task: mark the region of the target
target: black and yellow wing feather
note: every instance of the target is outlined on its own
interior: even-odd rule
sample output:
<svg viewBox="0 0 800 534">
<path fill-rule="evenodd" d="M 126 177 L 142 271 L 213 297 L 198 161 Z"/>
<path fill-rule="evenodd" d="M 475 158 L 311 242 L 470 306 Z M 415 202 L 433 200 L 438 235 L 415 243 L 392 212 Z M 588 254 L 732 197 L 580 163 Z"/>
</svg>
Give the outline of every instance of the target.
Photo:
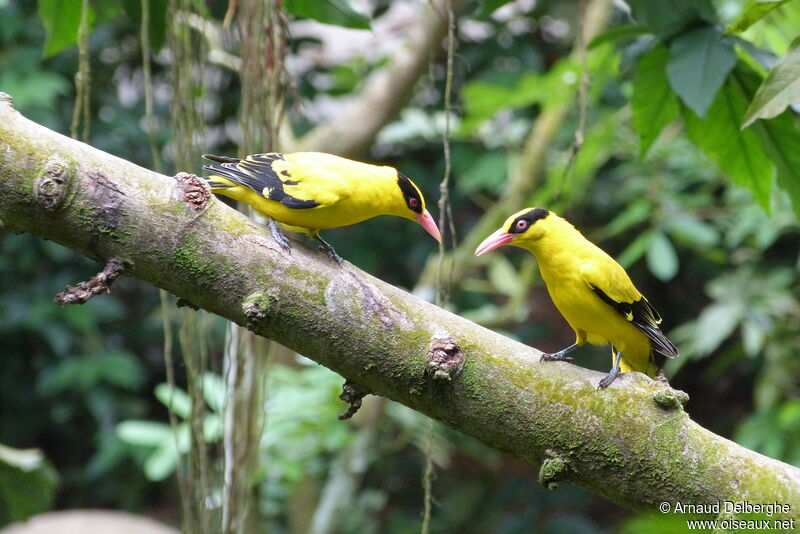
<svg viewBox="0 0 800 534">
<path fill-rule="evenodd" d="M 213 181 L 214 176 L 222 177 L 237 185 L 251 189 L 264 198 L 278 202 L 290 209 L 307 209 L 317 207 L 321 205 L 315 198 L 299 198 L 290 192 L 293 187 L 301 184 L 302 177 L 293 177 L 287 169 L 278 171 L 276 162 L 286 163 L 284 155 L 279 153 L 249 155 L 244 159 L 204 154 L 203 157 L 217 163 L 216 165 L 204 165 L 203 169 L 212 172 L 209 183 L 212 188 L 219 189 L 234 187 L 229 184 Z"/>
<path fill-rule="evenodd" d="M 656 309 L 636 289 L 623 269 L 612 260 L 603 271 L 590 265 L 584 265 L 581 270 L 582 277 L 592 291 L 603 301 L 649 338 L 653 351 L 669 358 L 674 358 L 678 356 L 678 350 L 675 346 L 663 333 L 658 326 L 662 320 Z"/>
</svg>

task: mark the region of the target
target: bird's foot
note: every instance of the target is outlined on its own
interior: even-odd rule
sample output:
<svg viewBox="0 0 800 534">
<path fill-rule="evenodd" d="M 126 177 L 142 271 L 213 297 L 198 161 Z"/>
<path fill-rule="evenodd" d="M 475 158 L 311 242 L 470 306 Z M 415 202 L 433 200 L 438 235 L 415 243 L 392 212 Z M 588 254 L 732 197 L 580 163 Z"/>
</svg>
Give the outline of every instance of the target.
<svg viewBox="0 0 800 534">
<path fill-rule="evenodd" d="M 613 371 L 601 379 L 598 385 L 598 390 L 605 389 L 616 379 L 620 372 L 613 372 Z"/>
<path fill-rule="evenodd" d="M 324 252 L 333 260 L 338 264 L 341 265 L 343 264 L 343 258 L 337 254 L 332 246 L 321 238 L 318 234 L 312 234 L 312 237 L 320 243 L 319 249 Z"/>
<path fill-rule="evenodd" d="M 273 237 L 278 244 L 287 251 L 291 249 L 291 245 L 289 241 L 285 236 L 278 225 L 275 220 L 269 217 L 268 222 Z"/>
<path fill-rule="evenodd" d="M 539 361 L 558 361 L 573 362 L 573 358 L 566 355 L 573 350 L 578 346 L 576 343 L 554 353 L 542 353 Z"/>
<path fill-rule="evenodd" d="M 559 361 L 570 362 L 570 363 L 574 361 L 572 357 L 566 355 L 564 350 L 553 353 L 542 353 L 541 358 L 540 356 L 540 361 Z"/>
<path fill-rule="evenodd" d="M 329 258 L 335 261 L 337 264 L 342 265 L 344 261 L 342 257 L 336 253 L 333 248 L 327 248 L 323 246 L 320 246 L 319 249 L 327 254 Z"/>
</svg>

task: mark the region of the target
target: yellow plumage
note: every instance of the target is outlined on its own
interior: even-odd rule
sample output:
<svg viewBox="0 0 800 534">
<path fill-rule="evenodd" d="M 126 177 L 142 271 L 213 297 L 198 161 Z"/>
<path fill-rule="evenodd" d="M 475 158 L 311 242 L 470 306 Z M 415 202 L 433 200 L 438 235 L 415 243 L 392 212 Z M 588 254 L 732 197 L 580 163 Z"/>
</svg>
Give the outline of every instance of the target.
<svg viewBox="0 0 800 534">
<path fill-rule="evenodd" d="M 588 240 L 567 221 L 553 213 L 540 209 L 528 208 L 509 217 L 502 227 L 479 246 L 475 254 L 480 254 L 507 244 L 523 248 L 535 255 L 542 276 L 555 305 L 576 333 L 575 345 L 580 346 L 587 342 L 598 345 L 611 344 L 614 367 L 609 375 L 601 382 L 600 387 L 607 387 L 615 377 L 617 372 L 640 371 L 654 378 L 660 367 L 656 360 L 656 353 L 668 357 L 677 357 L 678 351 L 657 327 L 661 320 L 656 311 L 634 286 L 624 269 L 606 253 Z M 570 359 L 564 356 L 571 347 L 543 359 Z"/>
<path fill-rule="evenodd" d="M 415 184 L 392 167 L 371 165 L 323 153 L 300 152 L 287 154 L 277 153 L 251 155 L 243 159 L 209 155 L 203 155 L 218 164 L 203 166 L 212 173 L 207 179 L 212 191 L 249 204 L 258 212 L 285 225 L 290 230 L 307 232 L 326 246 L 335 258 L 339 259 L 319 236 L 319 230 L 351 225 L 379 215 L 393 215 L 416 220 L 437 240 L 442 240 L 438 229 L 425 207 L 424 198 Z M 283 245 L 286 239 L 275 236 Z"/>
</svg>

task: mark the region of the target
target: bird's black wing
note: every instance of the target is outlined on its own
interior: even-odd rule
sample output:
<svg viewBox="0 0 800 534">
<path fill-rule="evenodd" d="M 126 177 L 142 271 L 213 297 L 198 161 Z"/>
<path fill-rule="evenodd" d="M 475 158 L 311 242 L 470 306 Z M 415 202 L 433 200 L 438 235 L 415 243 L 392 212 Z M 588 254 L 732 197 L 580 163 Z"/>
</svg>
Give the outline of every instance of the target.
<svg viewBox="0 0 800 534">
<path fill-rule="evenodd" d="M 623 316 L 650 339 L 653 350 L 669 358 L 674 358 L 678 356 L 678 350 L 674 345 L 661 331 L 658 326 L 661 321 L 660 315 L 644 297 L 632 302 L 619 302 L 610 297 L 598 287 L 590 286 L 593 292 L 602 300 Z"/>
<path fill-rule="evenodd" d="M 203 169 L 244 187 L 251 189 L 263 197 L 279 202 L 288 208 L 295 209 L 306 209 L 320 206 L 319 202 L 312 199 L 308 200 L 293 197 L 285 191 L 284 185 L 294 185 L 298 182 L 290 180 L 288 176 L 284 179 L 272 168 L 273 162 L 284 159 L 281 153 L 268 153 L 249 156 L 245 159 L 235 158 L 205 154 L 204 158 L 217 162 L 217 165 L 204 165 Z M 216 186 L 226 187 L 222 183 Z M 214 183 L 210 182 L 213 188 Z"/>
</svg>

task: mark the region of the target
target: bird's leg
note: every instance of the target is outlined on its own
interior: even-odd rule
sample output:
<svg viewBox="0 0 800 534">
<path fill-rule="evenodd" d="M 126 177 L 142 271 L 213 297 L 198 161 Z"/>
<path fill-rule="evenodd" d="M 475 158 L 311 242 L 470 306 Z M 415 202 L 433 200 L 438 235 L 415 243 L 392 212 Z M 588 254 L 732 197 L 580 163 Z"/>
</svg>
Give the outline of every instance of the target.
<svg viewBox="0 0 800 534">
<path fill-rule="evenodd" d="M 608 375 L 607 375 L 600 380 L 598 387 L 598 389 L 604 389 L 608 387 L 615 379 L 619 373 L 622 354 L 618 349 L 615 353 L 614 362 L 611 370 Z"/>
<path fill-rule="evenodd" d="M 288 239 L 284 235 L 276 222 L 272 217 L 268 217 L 267 220 L 273 237 L 278 244 L 286 250 L 291 250 L 291 245 Z"/>
<path fill-rule="evenodd" d="M 341 265 L 343 262 L 343 258 L 337 254 L 332 246 L 324 240 L 321 237 L 318 232 L 314 232 L 310 235 L 321 244 L 320 250 L 326 252 L 329 257 Z"/>
<path fill-rule="evenodd" d="M 561 361 L 572 362 L 573 358 L 565 355 L 578 346 L 577 343 L 575 343 L 561 350 L 554 353 L 542 353 L 539 361 Z"/>
</svg>

